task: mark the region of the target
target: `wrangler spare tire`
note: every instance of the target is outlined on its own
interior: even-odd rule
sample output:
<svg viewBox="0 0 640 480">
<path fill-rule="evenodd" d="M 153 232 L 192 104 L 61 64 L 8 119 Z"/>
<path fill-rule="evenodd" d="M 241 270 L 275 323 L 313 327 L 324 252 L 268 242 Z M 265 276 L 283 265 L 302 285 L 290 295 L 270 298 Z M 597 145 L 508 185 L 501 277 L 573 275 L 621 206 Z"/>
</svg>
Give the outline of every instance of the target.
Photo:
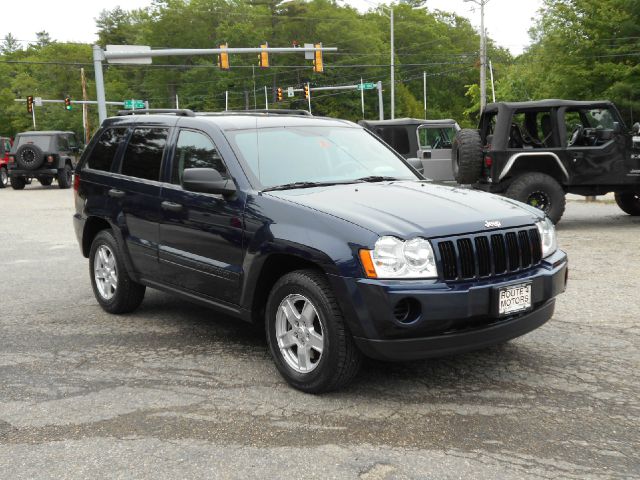
<svg viewBox="0 0 640 480">
<path fill-rule="evenodd" d="M 28 170 L 36 170 L 44 163 L 44 153 L 36 144 L 24 144 L 18 148 L 15 154 L 16 162 L 21 169 Z"/>
<path fill-rule="evenodd" d="M 457 132 L 452 145 L 452 169 L 455 180 L 460 184 L 471 184 L 477 182 L 481 175 L 483 160 L 483 153 L 482 142 L 478 131 L 470 129 L 463 129 Z"/>
</svg>

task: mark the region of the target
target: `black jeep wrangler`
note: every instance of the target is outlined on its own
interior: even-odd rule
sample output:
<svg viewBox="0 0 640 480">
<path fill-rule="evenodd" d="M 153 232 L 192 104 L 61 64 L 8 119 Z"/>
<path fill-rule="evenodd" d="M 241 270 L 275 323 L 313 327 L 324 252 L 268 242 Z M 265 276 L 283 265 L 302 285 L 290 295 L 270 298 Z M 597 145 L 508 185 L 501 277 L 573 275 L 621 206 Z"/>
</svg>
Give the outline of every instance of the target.
<svg viewBox="0 0 640 480">
<path fill-rule="evenodd" d="M 66 131 L 34 131 L 17 134 L 9 157 L 8 172 L 12 188 L 16 190 L 23 190 L 25 185 L 35 178 L 44 186 L 51 185 L 53 180 L 57 178 L 59 189 L 71 188 L 73 171 L 79 158 L 80 150 L 80 145 L 73 132 Z"/>
<path fill-rule="evenodd" d="M 487 105 L 482 115 L 478 130 L 464 129 L 457 133 L 452 150 L 452 165 L 455 178 L 459 184 L 473 184 L 474 188 L 504 195 L 542 209 L 555 224 L 560 220 L 565 208 L 565 193 L 589 196 L 603 195 L 614 191 L 616 201 L 622 210 L 631 215 L 640 215 L 640 142 L 635 141 L 640 131 L 640 124 L 636 123 L 630 131 L 625 125 L 616 107 L 609 101 L 587 101 L 543 100 L 541 101 L 512 103 L 502 102 Z"/>
</svg>

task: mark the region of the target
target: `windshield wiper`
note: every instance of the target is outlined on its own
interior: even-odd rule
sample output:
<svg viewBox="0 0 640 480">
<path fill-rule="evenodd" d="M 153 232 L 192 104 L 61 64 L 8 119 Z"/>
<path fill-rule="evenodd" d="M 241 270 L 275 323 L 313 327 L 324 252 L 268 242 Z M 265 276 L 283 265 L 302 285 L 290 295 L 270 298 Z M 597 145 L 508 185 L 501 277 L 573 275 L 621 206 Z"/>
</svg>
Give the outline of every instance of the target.
<svg viewBox="0 0 640 480">
<path fill-rule="evenodd" d="M 284 190 L 302 188 L 309 188 L 321 186 L 327 186 L 336 185 L 338 182 L 319 182 L 301 181 L 299 182 L 294 182 L 265 188 L 261 191 L 267 191 Z"/>
<path fill-rule="evenodd" d="M 398 178 L 387 176 L 377 176 L 373 175 L 375 176 L 368 176 L 359 178 L 354 181 L 361 182 L 376 182 L 389 181 L 398 180 Z"/>
</svg>

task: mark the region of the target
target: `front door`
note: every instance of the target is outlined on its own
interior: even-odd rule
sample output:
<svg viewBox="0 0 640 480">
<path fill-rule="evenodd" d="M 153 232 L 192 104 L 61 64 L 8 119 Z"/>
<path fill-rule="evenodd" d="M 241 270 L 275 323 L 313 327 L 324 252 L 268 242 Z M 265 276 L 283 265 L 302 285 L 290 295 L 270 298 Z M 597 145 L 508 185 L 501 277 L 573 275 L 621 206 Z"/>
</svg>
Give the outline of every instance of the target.
<svg viewBox="0 0 640 480">
<path fill-rule="evenodd" d="M 423 125 L 418 128 L 417 132 L 419 145 L 418 156 L 422 161 L 424 169 L 424 176 L 431 179 L 441 181 L 453 181 L 453 174 L 451 156 L 452 141 L 456 133 L 456 128 L 452 125 Z"/>
<path fill-rule="evenodd" d="M 560 112 L 564 120 L 568 160 L 572 185 L 614 185 L 627 182 L 632 183 L 632 178 L 627 176 L 633 168 L 632 161 L 632 144 L 630 136 L 622 130 L 622 124 L 616 111 L 610 107 L 605 106 L 596 108 L 589 107 L 579 108 L 567 108 Z"/>
<path fill-rule="evenodd" d="M 242 267 L 242 222 L 243 204 L 237 197 L 227 198 L 220 195 L 191 192 L 183 189 L 181 183 L 183 171 L 187 168 L 214 168 L 228 179 L 229 173 L 211 138 L 204 132 L 182 128 L 178 135 L 172 161 L 171 184 L 164 184 L 162 192 L 159 259 L 163 281 L 182 289 L 235 305 L 239 303 L 240 283 Z"/>
</svg>

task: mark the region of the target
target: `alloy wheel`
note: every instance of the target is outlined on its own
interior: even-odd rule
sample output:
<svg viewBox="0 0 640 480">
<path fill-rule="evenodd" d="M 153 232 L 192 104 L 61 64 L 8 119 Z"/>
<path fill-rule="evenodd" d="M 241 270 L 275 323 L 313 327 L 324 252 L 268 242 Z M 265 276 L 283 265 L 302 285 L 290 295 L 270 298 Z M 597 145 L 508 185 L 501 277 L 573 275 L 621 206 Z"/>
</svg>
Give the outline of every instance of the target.
<svg viewBox="0 0 640 480">
<path fill-rule="evenodd" d="M 96 285 L 99 293 L 103 299 L 110 300 L 115 295 L 118 284 L 118 280 L 116 263 L 114 254 L 109 247 L 105 245 L 101 245 L 96 252 L 94 260 L 94 276 Z"/>
<path fill-rule="evenodd" d="M 298 373 L 309 373 L 317 367 L 322 356 L 324 346 L 324 330 L 322 321 L 316 308 L 310 300 L 300 294 L 292 294 L 285 297 L 280 304 L 277 311 L 275 325 L 275 332 L 280 352 L 288 366 Z"/>
</svg>

